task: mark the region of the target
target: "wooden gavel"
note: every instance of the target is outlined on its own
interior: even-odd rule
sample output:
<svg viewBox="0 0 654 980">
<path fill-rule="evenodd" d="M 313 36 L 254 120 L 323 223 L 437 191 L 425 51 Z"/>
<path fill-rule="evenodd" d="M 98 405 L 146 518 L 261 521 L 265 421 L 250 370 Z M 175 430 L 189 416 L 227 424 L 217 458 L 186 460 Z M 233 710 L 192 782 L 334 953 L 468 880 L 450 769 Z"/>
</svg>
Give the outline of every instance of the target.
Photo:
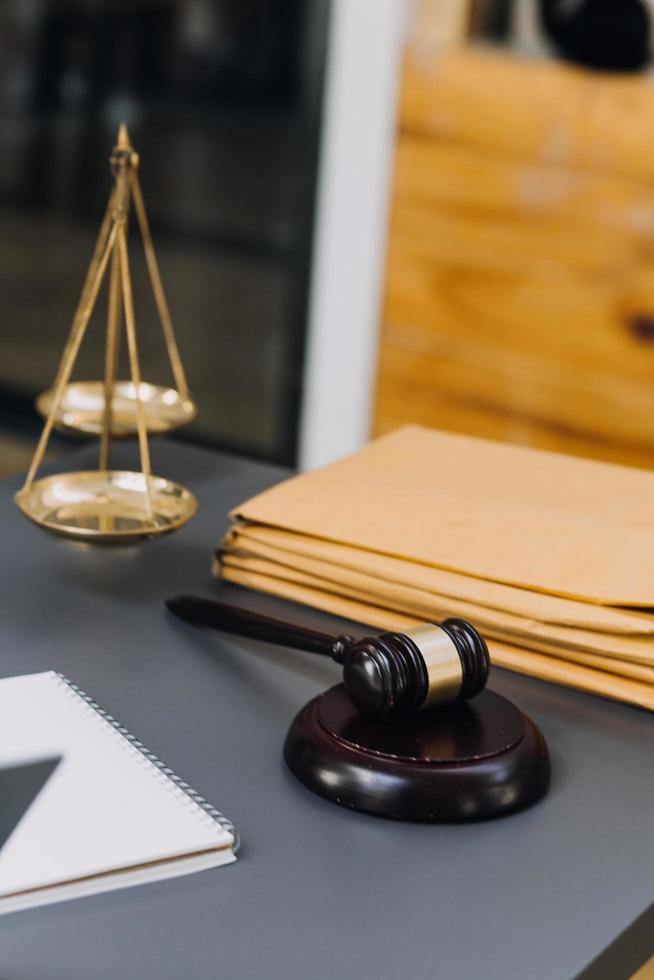
<svg viewBox="0 0 654 980">
<path fill-rule="evenodd" d="M 488 649 L 483 638 L 472 625 L 463 619 L 449 618 L 439 624 L 425 623 L 404 633 L 392 632 L 356 639 L 348 635 L 335 636 L 281 621 L 234 606 L 194 596 L 177 596 L 166 600 L 168 609 L 186 622 L 246 637 L 270 642 L 330 657 L 343 666 L 343 684 L 355 705 L 363 712 L 383 718 L 411 715 L 425 707 L 472 698 L 485 687 L 490 667 Z"/>
</svg>

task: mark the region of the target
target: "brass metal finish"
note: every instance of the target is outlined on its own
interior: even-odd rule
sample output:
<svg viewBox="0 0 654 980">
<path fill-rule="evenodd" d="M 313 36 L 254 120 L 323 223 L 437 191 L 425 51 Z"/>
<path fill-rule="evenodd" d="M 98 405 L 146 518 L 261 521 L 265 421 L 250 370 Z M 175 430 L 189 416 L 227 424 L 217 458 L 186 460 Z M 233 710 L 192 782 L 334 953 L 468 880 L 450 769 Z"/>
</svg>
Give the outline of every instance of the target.
<svg viewBox="0 0 654 980">
<path fill-rule="evenodd" d="M 188 387 L 177 345 L 170 314 L 160 275 L 142 195 L 138 174 L 134 171 L 132 181 L 132 194 L 136 213 L 142 237 L 146 260 L 156 303 L 165 337 L 172 370 L 176 385 L 182 399 L 188 399 Z"/>
<path fill-rule="evenodd" d="M 104 391 L 105 381 L 78 381 L 66 386 L 60 406 L 57 428 L 68 433 L 101 436 L 104 431 L 109 431 L 108 424 L 103 424 L 106 402 Z M 140 387 L 140 395 L 146 420 L 146 429 L 152 434 L 167 431 L 189 422 L 196 414 L 195 404 L 189 399 L 182 399 L 178 390 L 150 384 L 142 381 Z M 111 402 L 111 439 L 121 439 L 133 437 L 135 432 L 135 408 L 136 390 L 132 380 L 115 380 L 112 386 L 113 396 Z M 40 394 L 37 404 L 42 415 L 47 417 L 52 407 L 54 388 Z M 100 468 L 107 468 L 100 460 Z"/>
<path fill-rule="evenodd" d="M 98 276 L 101 259 L 112 227 L 123 225 L 126 239 L 130 207 L 133 203 L 143 245 L 146 262 L 178 398 L 174 399 L 178 410 L 171 412 L 169 402 L 159 398 L 152 398 L 145 417 L 147 431 L 152 433 L 163 432 L 186 424 L 196 416 L 196 407 L 191 400 L 157 261 L 138 174 L 138 156 L 131 147 L 126 128 L 122 125 L 111 158 L 114 183 L 73 323 L 82 318 L 89 295 Z M 69 407 L 79 399 L 78 386 L 65 387 L 61 402 L 61 410 L 56 413 L 52 426 L 62 431 L 101 436 L 100 468 L 107 466 L 110 439 L 137 435 L 139 430 L 139 415 L 138 398 L 123 400 L 120 425 L 115 422 L 111 393 L 114 387 L 118 361 L 121 319 L 121 290 L 124 285 L 119 245 L 112 256 L 108 303 L 104 390 L 91 413 L 89 406 L 81 416 Z M 47 419 L 60 378 L 58 374 L 52 389 L 39 395 L 36 404 L 37 410 Z M 162 395 L 174 389 L 159 387 Z"/>
<path fill-rule="evenodd" d="M 43 429 L 27 477 L 25 487 L 29 486 L 33 481 L 37 471 L 41 464 L 54 423 L 59 411 L 65 388 L 67 384 L 95 303 L 109 257 L 116 241 L 117 226 L 113 225 L 99 263 L 95 277 L 87 296 L 83 298 L 73 323 L 69 337 L 63 353 L 54 388 L 51 410 Z"/>
<path fill-rule="evenodd" d="M 41 479 L 20 491 L 15 498 L 18 506 L 25 515 L 37 524 L 51 531 L 69 537 L 95 542 L 111 542 L 131 540 L 169 532 L 184 524 L 195 513 L 197 506 L 194 496 L 182 486 L 161 477 L 150 477 L 148 494 L 148 481 L 143 473 L 124 471 L 105 471 L 99 470 L 57 475 Z M 148 498 L 151 502 L 151 513 L 147 512 Z"/>
<path fill-rule="evenodd" d="M 38 398 L 37 407 L 47 417 L 23 487 L 14 497 L 18 507 L 34 522 L 57 533 L 91 541 L 113 541 L 151 536 L 173 530 L 190 518 L 198 507 L 192 493 L 171 481 L 152 475 L 147 432 L 163 431 L 191 420 L 196 410 L 190 398 L 157 265 L 137 174 L 138 156 L 131 146 L 126 128 L 122 125 L 110 160 L 114 181 L 107 209 L 53 387 Z M 132 196 L 142 234 L 148 267 L 177 389 L 149 385 L 141 380 L 127 241 L 127 223 Z M 101 437 L 98 471 L 62 474 L 35 481 L 54 426 Z M 70 384 L 69 379 L 111 259 L 103 381 Z M 110 467 L 111 438 L 137 434 L 141 471 L 112 471 Z M 121 324 L 124 319 L 131 380 L 116 381 Z"/>
<path fill-rule="evenodd" d="M 425 624 L 406 631 L 406 635 L 410 637 L 418 647 L 426 664 L 428 675 L 428 691 L 424 704 L 431 705 L 455 700 L 460 691 L 463 678 L 462 665 L 457 649 L 449 635 L 441 628 L 433 624 Z"/>
<path fill-rule="evenodd" d="M 118 252 L 114 251 L 112 258 L 109 289 L 107 321 L 107 334 L 105 356 L 105 372 L 101 406 L 102 414 L 102 420 L 99 432 L 101 440 L 99 469 L 109 469 L 109 458 L 110 442 L 113 429 L 113 423 L 115 380 L 117 369 L 119 332 L 121 315 L 120 302 L 120 273 Z"/>
</svg>

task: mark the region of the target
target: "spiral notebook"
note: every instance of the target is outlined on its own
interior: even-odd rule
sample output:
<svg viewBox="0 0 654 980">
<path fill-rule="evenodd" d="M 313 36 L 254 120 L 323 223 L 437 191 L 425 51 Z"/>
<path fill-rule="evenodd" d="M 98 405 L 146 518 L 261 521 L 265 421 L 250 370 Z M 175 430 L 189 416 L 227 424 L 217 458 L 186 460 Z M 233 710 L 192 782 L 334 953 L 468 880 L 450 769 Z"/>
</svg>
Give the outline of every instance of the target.
<svg viewBox="0 0 654 980">
<path fill-rule="evenodd" d="M 0 769 L 56 756 L 62 759 L 0 850 L 0 913 L 171 877 L 233 862 L 238 838 L 232 824 L 153 755 L 139 741 L 66 678 L 52 671 L 0 680 Z"/>
</svg>

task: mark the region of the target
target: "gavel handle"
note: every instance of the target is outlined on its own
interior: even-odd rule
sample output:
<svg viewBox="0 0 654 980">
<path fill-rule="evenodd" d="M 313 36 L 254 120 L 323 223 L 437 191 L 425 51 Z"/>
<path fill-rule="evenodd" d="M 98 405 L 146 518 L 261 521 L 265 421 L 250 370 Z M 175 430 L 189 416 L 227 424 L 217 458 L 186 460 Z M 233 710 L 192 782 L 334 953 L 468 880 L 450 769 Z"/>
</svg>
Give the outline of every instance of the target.
<svg viewBox="0 0 654 980">
<path fill-rule="evenodd" d="M 166 605 L 171 612 L 192 625 L 205 626 L 228 633 L 269 642 L 322 655 L 330 656 L 340 661 L 344 650 L 351 638 L 347 637 L 338 637 L 285 622 L 244 609 L 201 597 L 185 595 L 165 599 Z"/>
</svg>

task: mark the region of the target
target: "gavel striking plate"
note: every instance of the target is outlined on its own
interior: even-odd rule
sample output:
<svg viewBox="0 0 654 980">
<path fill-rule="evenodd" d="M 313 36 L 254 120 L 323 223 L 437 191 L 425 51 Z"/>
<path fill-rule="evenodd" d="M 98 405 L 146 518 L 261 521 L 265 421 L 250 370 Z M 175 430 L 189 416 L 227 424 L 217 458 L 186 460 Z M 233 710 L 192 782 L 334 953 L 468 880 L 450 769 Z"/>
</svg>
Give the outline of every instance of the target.
<svg viewBox="0 0 654 980">
<path fill-rule="evenodd" d="M 492 818 L 522 809 L 539 800 L 548 789 L 550 772 L 549 757 L 544 738 L 534 723 L 506 698 L 485 689 L 490 663 L 485 641 L 470 623 L 459 619 L 423 624 L 404 633 L 386 633 L 357 640 L 348 635 L 335 636 L 281 621 L 241 608 L 198 597 L 180 596 L 166 601 L 169 609 L 187 622 L 332 657 L 343 666 L 343 682 L 310 701 L 295 717 L 284 744 L 284 759 L 291 770 L 309 789 L 343 806 L 396 819 L 433 822 L 459 822 Z"/>
</svg>

